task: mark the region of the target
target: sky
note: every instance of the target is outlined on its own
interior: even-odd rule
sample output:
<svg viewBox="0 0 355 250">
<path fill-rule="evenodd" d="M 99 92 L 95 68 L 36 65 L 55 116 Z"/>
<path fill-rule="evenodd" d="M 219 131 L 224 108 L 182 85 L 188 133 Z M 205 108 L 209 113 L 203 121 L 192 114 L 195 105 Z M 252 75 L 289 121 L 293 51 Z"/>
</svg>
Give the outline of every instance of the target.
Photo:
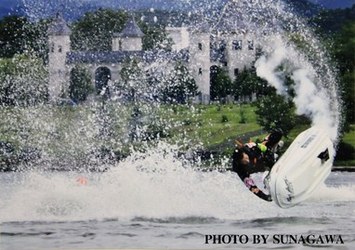
<svg viewBox="0 0 355 250">
<path fill-rule="evenodd" d="M 308 0 L 311 2 L 320 4 L 328 8 L 336 8 L 351 7 L 354 3 L 355 5 L 355 0 Z M 176 1 L 168 0 L 130 0 L 134 5 L 145 4 L 151 2 L 158 2 L 165 3 L 190 1 L 192 0 L 174 0 Z M 66 0 L 62 1 L 65 2 L 73 2 L 75 1 L 80 2 L 95 3 L 100 2 L 98 3 L 113 2 L 121 2 L 117 0 Z M 16 5 L 17 3 L 23 1 L 21 0 L 0 0 L 0 6 L 3 7 L 8 7 Z M 45 0 L 49 2 L 52 0 Z"/>
<path fill-rule="evenodd" d="M 33 15 L 35 16 L 48 15 L 52 15 L 53 10 L 61 9 L 62 8 L 70 10 L 71 15 L 77 16 L 84 12 L 89 11 L 90 7 L 86 4 L 94 5 L 91 9 L 96 8 L 94 6 L 105 7 L 118 7 L 128 9 L 146 9 L 150 8 L 159 9 L 185 9 L 189 5 L 185 3 L 193 3 L 195 4 L 201 2 L 198 0 L 0 0 L 0 18 L 10 13 L 14 13 L 14 9 L 20 12 L 15 11 L 15 13 L 23 13 L 23 8 L 21 9 L 16 8 L 21 2 L 24 7 L 25 11 L 29 16 Z M 308 0 L 308 1 L 319 4 L 324 7 L 333 9 L 336 8 L 343 8 L 350 7 L 355 4 L 355 0 Z M 211 3 L 215 3 L 219 1 L 228 1 L 226 0 L 205 0 L 205 2 L 210 1 Z M 293 1 L 300 1 L 298 0 L 290 0 Z"/>
</svg>

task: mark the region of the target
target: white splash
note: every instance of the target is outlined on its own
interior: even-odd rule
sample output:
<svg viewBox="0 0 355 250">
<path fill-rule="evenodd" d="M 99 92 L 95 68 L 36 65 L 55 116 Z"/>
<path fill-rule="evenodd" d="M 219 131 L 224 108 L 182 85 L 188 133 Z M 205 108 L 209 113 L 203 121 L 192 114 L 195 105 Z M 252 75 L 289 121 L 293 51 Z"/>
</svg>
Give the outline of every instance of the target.
<svg viewBox="0 0 355 250">
<path fill-rule="evenodd" d="M 201 172 L 188 165 L 181 159 L 176 158 L 176 147 L 162 143 L 144 153 L 134 153 L 128 158 L 104 173 L 78 173 L 72 172 L 64 173 L 40 172 L 12 173 L 12 177 L 4 175 L 0 177 L 2 184 L 0 188 L 0 222 L 21 221 L 68 221 L 117 219 L 121 221 L 137 218 L 152 218 L 161 219 L 194 217 L 203 218 L 214 218 L 222 220 L 245 220 L 259 218 L 264 218 L 298 216 L 309 217 L 311 209 L 313 215 L 320 216 L 327 215 L 328 211 L 324 211 L 323 202 L 336 201 L 354 201 L 354 186 L 342 187 L 324 187 L 316 194 L 322 194 L 318 198 L 312 197 L 310 205 L 306 202 L 301 206 L 288 209 L 280 209 L 276 204 L 263 201 L 247 190 L 236 174 L 231 172 Z M 80 176 L 87 181 L 78 181 Z M 316 198 L 318 205 L 313 204 Z"/>
<path fill-rule="evenodd" d="M 313 125 L 324 128 L 328 133 L 331 139 L 336 142 L 338 135 L 338 131 L 340 120 L 339 104 L 333 89 L 329 89 L 325 83 L 330 77 L 325 71 L 325 75 L 320 75 L 310 61 L 306 59 L 304 55 L 292 45 L 284 42 L 285 38 L 280 35 L 275 35 L 266 39 L 265 47 L 266 55 L 261 56 L 255 64 L 256 70 L 258 76 L 267 80 L 270 85 L 276 88 L 278 94 L 287 96 L 288 85 L 286 87 L 284 79 L 287 73 L 294 82 L 295 97 L 293 99 L 297 109 L 296 112 L 299 115 L 305 115 L 311 119 Z"/>
<path fill-rule="evenodd" d="M 138 217 L 152 218 L 189 217 L 213 217 L 223 219 L 237 219 L 252 218 L 257 214 L 262 217 L 267 216 L 273 204 L 265 202 L 259 204 L 259 198 L 249 192 L 235 173 L 205 172 L 197 171 L 175 156 L 175 147 L 162 143 L 155 148 L 143 153 L 135 152 L 128 158 L 104 173 L 79 174 L 73 173 L 37 173 L 32 171 L 26 174 L 23 179 L 12 187 L 8 197 L 3 197 L 6 193 L 0 194 L 0 221 L 31 221 L 36 220 L 65 221 L 116 218 L 122 220 L 128 220 Z M 78 182 L 78 176 L 83 176 L 88 180 L 84 182 Z"/>
</svg>

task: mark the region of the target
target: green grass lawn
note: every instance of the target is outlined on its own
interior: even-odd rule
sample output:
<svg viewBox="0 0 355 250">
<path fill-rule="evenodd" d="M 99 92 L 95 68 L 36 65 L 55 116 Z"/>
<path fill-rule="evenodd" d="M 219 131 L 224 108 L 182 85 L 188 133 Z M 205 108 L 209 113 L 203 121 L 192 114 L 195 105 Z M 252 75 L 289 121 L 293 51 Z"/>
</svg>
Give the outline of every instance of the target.
<svg viewBox="0 0 355 250">
<path fill-rule="evenodd" d="M 207 106 L 199 105 L 194 107 L 180 106 L 171 108 L 171 106 L 164 106 L 161 111 L 161 115 L 165 121 L 169 121 L 172 126 L 170 130 L 170 134 L 174 142 L 177 142 L 189 139 L 195 142 L 199 141 L 206 147 L 211 147 L 223 143 L 228 139 L 235 138 L 248 132 L 259 130 L 262 128 L 256 123 L 256 117 L 253 106 L 249 105 L 209 105 Z"/>
</svg>

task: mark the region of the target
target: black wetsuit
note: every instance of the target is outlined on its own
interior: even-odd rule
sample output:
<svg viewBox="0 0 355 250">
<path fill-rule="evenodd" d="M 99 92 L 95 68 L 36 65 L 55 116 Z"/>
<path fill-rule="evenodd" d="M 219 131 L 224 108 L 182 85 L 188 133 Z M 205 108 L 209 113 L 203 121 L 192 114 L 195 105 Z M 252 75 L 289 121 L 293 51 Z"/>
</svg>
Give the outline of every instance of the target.
<svg viewBox="0 0 355 250">
<path fill-rule="evenodd" d="M 273 151 L 274 147 L 278 144 L 282 137 L 283 133 L 281 129 L 275 129 L 264 139 L 266 150 L 262 151 L 259 146 L 255 143 L 249 143 L 245 144 L 241 150 L 249 156 L 250 163 L 245 165 L 242 164 L 236 159 L 238 154 L 236 151 L 233 154 L 233 162 L 232 171 L 236 172 L 247 187 L 251 191 L 256 195 L 261 198 L 267 201 L 272 201 L 271 196 L 264 193 L 256 186 L 253 180 L 250 176 L 251 174 L 268 170 L 270 171 L 275 162 L 274 152 Z"/>
<path fill-rule="evenodd" d="M 237 173 L 248 189 L 260 198 L 268 201 L 272 201 L 271 196 L 264 193 L 255 185 L 254 180 L 250 176 L 251 174 L 259 172 L 263 172 L 267 170 L 267 165 L 271 164 L 271 160 L 268 160 L 267 158 L 256 145 L 254 146 L 247 145 L 243 147 L 243 151 L 249 156 L 250 164 L 242 164 L 235 159 L 236 152 L 233 153 L 233 162 L 232 171 Z"/>
</svg>

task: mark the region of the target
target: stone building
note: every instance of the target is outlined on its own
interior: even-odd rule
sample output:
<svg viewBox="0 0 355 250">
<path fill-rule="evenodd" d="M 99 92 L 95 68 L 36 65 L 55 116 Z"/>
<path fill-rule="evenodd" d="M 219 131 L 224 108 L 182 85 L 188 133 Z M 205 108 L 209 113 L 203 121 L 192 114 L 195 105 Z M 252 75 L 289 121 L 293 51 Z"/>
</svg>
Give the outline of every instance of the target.
<svg viewBox="0 0 355 250">
<path fill-rule="evenodd" d="M 184 62 L 195 80 L 201 94 L 196 100 L 202 103 L 210 103 L 210 79 L 216 67 L 221 67 L 227 70 L 231 79 L 235 78 L 244 67 L 251 67 L 256 57 L 256 53 L 253 34 L 233 28 L 224 27 L 212 29 L 206 24 L 202 24 L 197 27 L 167 27 L 166 32 L 173 42 L 172 51 L 168 52 L 156 51 L 142 51 L 142 41 L 143 33 L 135 22 L 134 18 L 130 18 L 121 32 L 114 34 L 112 41 L 112 51 L 99 52 L 83 51 L 71 51 L 70 40 L 71 31 L 64 19 L 58 14 L 48 29 L 49 59 L 49 92 L 51 99 L 55 100 L 64 91 L 69 87 L 71 71 L 76 64 L 84 65 L 91 73 L 93 86 L 99 91 L 109 81 L 119 81 L 123 62 L 136 57 L 142 63 L 144 70 L 158 60 L 163 60 L 172 65 L 177 61 Z"/>
</svg>

